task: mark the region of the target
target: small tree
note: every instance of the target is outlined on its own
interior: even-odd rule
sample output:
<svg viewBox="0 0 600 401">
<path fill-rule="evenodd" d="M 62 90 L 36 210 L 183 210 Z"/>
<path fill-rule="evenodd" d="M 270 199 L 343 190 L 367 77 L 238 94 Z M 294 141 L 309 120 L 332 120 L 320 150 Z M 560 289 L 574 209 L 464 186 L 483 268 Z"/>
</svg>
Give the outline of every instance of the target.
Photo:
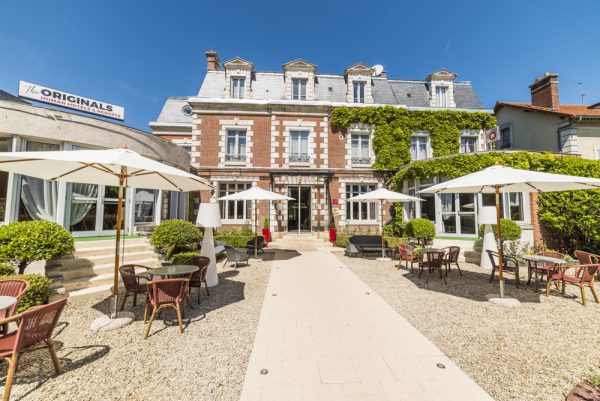
<svg viewBox="0 0 600 401">
<path fill-rule="evenodd" d="M 151 243 L 156 247 L 157 251 L 168 259 L 174 254 L 182 252 L 197 250 L 199 244 L 202 239 L 202 234 L 199 228 L 194 225 L 193 223 L 177 219 L 173 219 L 164 221 L 156 227 L 151 237 Z"/>
<path fill-rule="evenodd" d="M 23 274 L 25 269 L 31 262 L 39 260 L 50 260 L 58 257 L 72 254 L 75 250 L 73 237 L 66 229 L 59 224 L 53 222 L 43 221 L 22 221 L 20 222 L 14 222 L 4 226 L 0 226 L 0 262 L 8 262 L 18 267 L 19 274 Z"/>
<path fill-rule="evenodd" d="M 427 219 L 421 218 L 416 218 L 406 223 L 405 230 L 406 234 L 410 237 L 417 238 L 420 242 L 422 239 L 424 244 L 428 238 L 429 239 L 435 237 L 435 227 L 434 223 Z"/>
</svg>

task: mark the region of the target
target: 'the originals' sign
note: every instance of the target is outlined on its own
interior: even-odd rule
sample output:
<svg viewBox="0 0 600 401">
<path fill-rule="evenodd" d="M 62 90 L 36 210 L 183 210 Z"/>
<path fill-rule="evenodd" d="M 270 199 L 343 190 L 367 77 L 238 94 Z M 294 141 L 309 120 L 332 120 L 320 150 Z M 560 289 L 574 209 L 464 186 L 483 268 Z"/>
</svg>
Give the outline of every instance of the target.
<svg viewBox="0 0 600 401">
<path fill-rule="evenodd" d="M 24 81 L 19 81 L 19 97 L 55 105 L 91 114 L 98 115 L 109 118 L 124 121 L 124 108 L 119 106 L 76 95 L 70 93 L 31 83 Z"/>
</svg>

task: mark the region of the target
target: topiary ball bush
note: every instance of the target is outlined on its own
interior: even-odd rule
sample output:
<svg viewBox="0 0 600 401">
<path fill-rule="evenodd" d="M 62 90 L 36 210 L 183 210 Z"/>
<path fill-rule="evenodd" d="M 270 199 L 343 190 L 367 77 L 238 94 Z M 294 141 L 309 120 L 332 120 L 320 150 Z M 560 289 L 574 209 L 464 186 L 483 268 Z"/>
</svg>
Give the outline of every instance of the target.
<svg viewBox="0 0 600 401">
<path fill-rule="evenodd" d="M 515 222 L 511 220 L 500 218 L 501 238 L 503 241 L 507 240 L 511 241 L 520 239 L 522 231 L 521 227 Z M 484 233 L 484 225 L 480 225 L 479 230 L 479 237 L 482 238 Z M 492 228 L 494 236 L 497 241 L 497 226 L 492 224 Z"/>
<path fill-rule="evenodd" d="M 436 231 L 434 223 L 427 219 L 421 218 L 415 218 L 407 223 L 405 227 L 405 234 L 410 237 L 421 239 L 429 239 L 435 237 Z"/>
<path fill-rule="evenodd" d="M 48 261 L 63 256 L 72 254 L 75 250 L 73 236 L 64 227 L 57 223 L 46 221 L 18 221 L 4 226 L 0 226 L 0 262 L 8 263 L 18 266 L 19 274 L 23 274 L 27 265 L 34 261 L 41 260 Z"/>
<path fill-rule="evenodd" d="M 190 263 L 192 258 L 199 256 L 200 256 L 200 252 L 196 251 L 191 251 L 187 252 L 183 252 L 179 253 L 173 255 L 171 262 L 173 265 L 184 264 L 188 264 Z"/>
<path fill-rule="evenodd" d="M 169 259 L 177 253 L 196 250 L 202 239 L 202 233 L 199 228 L 190 222 L 178 219 L 173 219 L 164 221 L 156 227 L 151 237 L 151 243 L 159 253 Z"/>
</svg>

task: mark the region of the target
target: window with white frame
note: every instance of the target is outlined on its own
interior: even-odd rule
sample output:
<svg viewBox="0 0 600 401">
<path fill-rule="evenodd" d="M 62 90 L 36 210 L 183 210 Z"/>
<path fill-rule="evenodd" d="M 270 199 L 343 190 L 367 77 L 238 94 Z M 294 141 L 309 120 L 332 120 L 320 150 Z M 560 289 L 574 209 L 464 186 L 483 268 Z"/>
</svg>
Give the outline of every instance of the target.
<svg viewBox="0 0 600 401">
<path fill-rule="evenodd" d="M 226 157 L 226 161 L 233 162 L 246 162 L 246 131 L 242 130 L 227 130 Z"/>
<path fill-rule="evenodd" d="M 524 204 L 523 193 L 518 192 L 510 193 L 504 193 L 500 194 L 500 208 L 503 218 L 509 219 L 515 221 L 525 221 L 524 208 Z M 482 206 L 495 206 L 495 194 L 482 194 Z"/>
<path fill-rule="evenodd" d="M 365 101 L 365 88 L 366 82 L 362 81 L 353 81 L 353 102 L 358 103 L 364 103 Z"/>
<path fill-rule="evenodd" d="M 448 87 L 444 86 L 436 86 L 436 106 L 439 107 L 447 107 L 447 97 Z"/>
<path fill-rule="evenodd" d="M 377 202 L 346 202 L 346 219 L 350 221 L 367 222 L 373 222 L 377 220 Z M 370 192 L 376 189 L 376 185 L 358 184 L 346 184 L 346 199 L 365 193 Z"/>
<path fill-rule="evenodd" d="M 370 157 L 370 135 L 367 133 L 351 132 L 351 164 L 362 165 L 370 165 L 371 162 Z"/>
<path fill-rule="evenodd" d="M 411 144 L 410 148 L 411 158 L 413 161 L 426 159 L 428 156 L 428 151 L 429 137 L 425 135 L 413 135 L 411 138 Z"/>
<path fill-rule="evenodd" d="M 409 220 L 416 217 L 425 218 L 435 222 L 435 212 L 436 208 L 435 203 L 435 194 L 419 194 L 418 191 L 428 188 L 436 183 L 435 179 L 433 177 L 420 180 L 408 180 L 408 194 L 423 199 L 421 202 L 407 202 L 404 204 L 406 213 Z"/>
<path fill-rule="evenodd" d="M 221 219 L 226 220 L 235 220 L 241 222 L 249 220 L 252 212 L 251 201 L 233 200 L 221 200 L 219 202 L 221 215 Z M 249 183 L 219 183 L 218 187 L 219 191 L 218 196 L 219 198 L 239 192 L 249 189 L 252 185 Z"/>
<path fill-rule="evenodd" d="M 512 146 L 512 135 L 511 128 L 509 127 L 505 127 L 500 130 L 500 138 L 499 149 L 504 149 L 511 148 Z"/>
<path fill-rule="evenodd" d="M 308 141 L 309 133 L 305 131 L 290 131 L 290 162 L 295 163 L 308 163 L 310 159 L 308 151 Z"/>
<path fill-rule="evenodd" d="M 245 78 L 243 77 L 232 77 L 231 80 L 231 98 L 235 98 L 242 99 L 244 98 L 245 84 Z"/>
<path fill-rule="evenodd" d="M 460 139 L 460 153 L 473 153 L 477 152 L 478 148 L 478 140 L 479 136 L 476 131 L 468 131 L 462 133 Z"/>
<path fill-rule="evenodd" d="M 306 100 L 307 98 L 307 84 L 308 80 L 306 79 L 294 78 L 292 80 L 292 99 L 295 100 Z"/>
</svg>

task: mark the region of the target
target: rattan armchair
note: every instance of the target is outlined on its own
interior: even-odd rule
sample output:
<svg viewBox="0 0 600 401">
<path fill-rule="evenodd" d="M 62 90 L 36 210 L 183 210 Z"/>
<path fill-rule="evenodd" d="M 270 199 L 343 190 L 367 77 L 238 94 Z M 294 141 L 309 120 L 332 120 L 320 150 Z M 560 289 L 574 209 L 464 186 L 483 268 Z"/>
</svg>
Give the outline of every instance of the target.
<svg viewBox="0 0 600 401">
<path fill-rule="evenodd" d="M 121 265 L 119 270 L 126 291 L 123 297 L 120 310 L 124 310 L 125 303 L 128 296 L 133 295 L 133 306 L 136 306 L 138 293 L 139 294 L 147 295 L 147 287 L 144 283 L 148 281 L 148 275 L 139 275 L 135 273 L 136 266 L 148 270 L 149 268 L 145 266 L 132 264 Z"/>
<path fill-rule="evenodd" d="M 204 283 L 207 293 L 207 295 L 210 295 L 207 284 L 206 279 L 206 274 L 210 261 L 208 257 L 202 256 L 192 257 L 189 263 L 196 266 L 200 269 L 193 273 L 190 277 L 188 286 L 191 288 L 198 288 L 198 304 L 200 304 L 201 292 L 202 283 Z M 190 302 L 191 305 L 191 299 Z"/>
<path fill-rule="evenodd" d="M 155 280 L 145 283 L 148 287 L 148 303 L 153 309 L 144 338 L 147 338 L 154 320 L 159 313 L 166 309 L 171 308 L 176 310 L 179 324 L 179 332 L 182 333 L 182 303 L 185 307 L 185 301 L 189 280 L 180 278 L 168 279 Z M 144 324 L 147 320 L 147 312 L 148 308 L 145 308 L 144 317 Z"/>
<path fill-rule="evenodd" d="M 19 279 L 5 279 L 0 281 L 0 296 L 10 296 L 14 297 L 18 300 L 14 305 L 9 308 L 4 310 L 0 310 L 0 319 L 7 318 L 13 316 L 18 305 L 21 297 L 25 294 L 29 287 L 29 283 L 25 280 Z M 8 323 L 0 325 L 0 334 L 6 334 L 8 331 Z"/>
</svg>

